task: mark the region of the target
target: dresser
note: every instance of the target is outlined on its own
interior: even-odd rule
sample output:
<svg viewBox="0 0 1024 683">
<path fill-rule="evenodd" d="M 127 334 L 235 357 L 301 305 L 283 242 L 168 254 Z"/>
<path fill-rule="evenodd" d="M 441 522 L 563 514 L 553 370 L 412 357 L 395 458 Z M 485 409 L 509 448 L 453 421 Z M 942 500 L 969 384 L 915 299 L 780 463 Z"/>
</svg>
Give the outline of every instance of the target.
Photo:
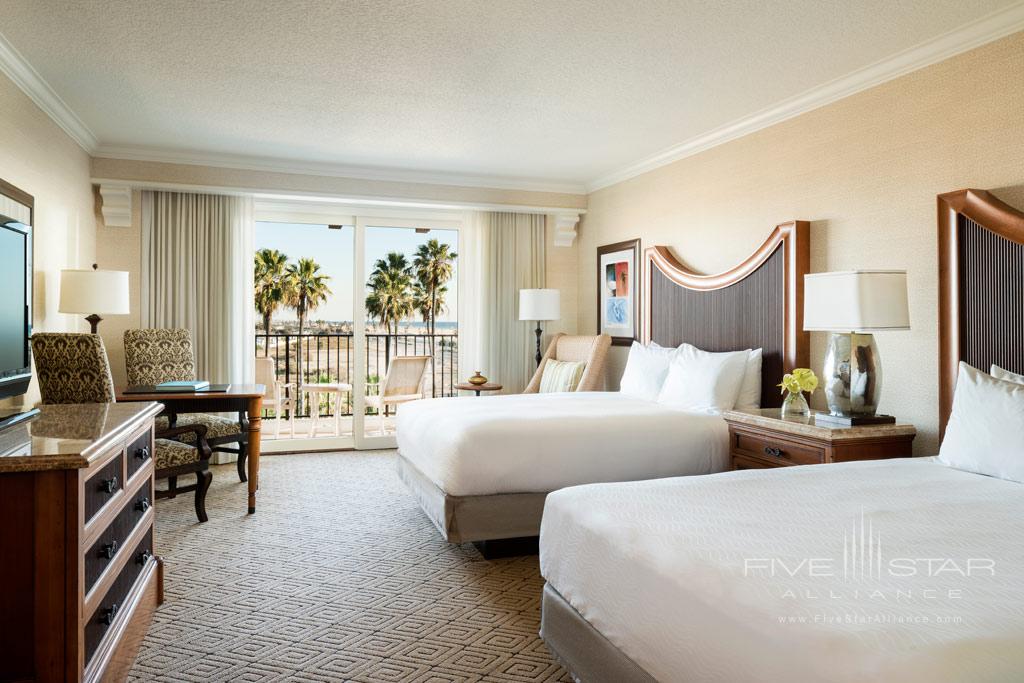
<svg viewBox="0 0 1024 683">
<path fill-rule="evenodd" d="M 916 428 L 907 424 L 888 424 L 851 427 L 834 427 L 815 424 L 813 411 L 808 417 L 781 416 L 779 408 L 724 412 L 723 416 L 729 427 L 730 456 L 732 469 L 750 469 L 901 457 L 911 457 Z"/>
<path fill-rule="evenodd" d="M 154 553 L 154 485 L 153 480 L 154 418 L 162 409 L 157 403 L 42 406 L 39 416 L 0 432 L 0 616 L 0 681 L 124 681 L 158 604 L 162 601 L 162 565 Z"/>
</svg>

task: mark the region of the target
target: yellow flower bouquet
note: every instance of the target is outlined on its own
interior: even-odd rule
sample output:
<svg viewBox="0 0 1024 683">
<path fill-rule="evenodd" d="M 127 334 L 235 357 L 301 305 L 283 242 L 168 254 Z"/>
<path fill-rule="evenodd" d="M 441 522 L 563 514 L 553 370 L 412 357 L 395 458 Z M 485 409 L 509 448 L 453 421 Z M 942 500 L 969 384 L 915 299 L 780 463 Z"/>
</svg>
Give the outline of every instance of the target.
<svg viewBox="0 0 1024 683">
<path fill-rule="evenodd" d="M 778 386 L 782 388 L 782 393 L 789 392 L 784 400 L 782 408 L 782 415 L 803 416 L 809 415 L 809 407 L 803 393 L 812 393 L 818 388 L 818 379 L 813 371 L 807 368 L 796 368 L 790 373 L 785 374 L 781 382 Z"/>
</svg>

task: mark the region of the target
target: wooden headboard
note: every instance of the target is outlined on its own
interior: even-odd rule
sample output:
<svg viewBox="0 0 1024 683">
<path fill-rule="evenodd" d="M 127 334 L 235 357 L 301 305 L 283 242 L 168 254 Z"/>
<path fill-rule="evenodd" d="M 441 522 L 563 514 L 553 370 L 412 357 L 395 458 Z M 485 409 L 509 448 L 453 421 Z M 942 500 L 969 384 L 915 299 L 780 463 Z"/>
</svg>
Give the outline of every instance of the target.
<svg viewBox="0 0 1024 683">
<path fill-rule="evenodd" d="M 803 331 L 803 297 L 804 275 L 809 271 L 809 222 L 792 221 L 777 226 L 763 244 L 738 266 L 716 275 L 702 275 L 690 271 L 663 245 L 645 250 L 643 284 L 644 293 L 643 340 L 673 347 L 686 342 L 704 350 L 716 352 L 758 348 L 763 349 L 761 406 L 767 407 L 781 406 L 782 397 L 777 385 L 785 371 L 809 364 L 808 334 Z"/>
<path fill-rule="evenodd" d="M 993 363 L 1013 372 L 1024 373 L 1024 214 L 983 190 L 967 189 L 938 195 L 939 293 L 939 403 L 940 437 L 943 432 L 951 411 L 959 360 L 987 372 Z"/>
</svg>

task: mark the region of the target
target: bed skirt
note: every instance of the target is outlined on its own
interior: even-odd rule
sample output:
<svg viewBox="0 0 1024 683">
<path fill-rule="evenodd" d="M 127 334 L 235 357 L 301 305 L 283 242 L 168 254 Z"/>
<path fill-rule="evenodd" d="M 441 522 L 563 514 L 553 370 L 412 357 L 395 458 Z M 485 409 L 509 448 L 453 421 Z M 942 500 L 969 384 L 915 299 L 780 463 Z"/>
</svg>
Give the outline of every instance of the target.
<svg viewBox="0 0 1024 683">
<path fill-rule="evenodd" d="M 575 680 L 587 683 L 655 683 L 655 679 L 609 641 L 573 608 L 550 584 L 546 583 L 543 589 L 541 627 L 540 636 L 562 666 L 568 670 Z"/>
<path fill-rule="evenodd" d="M 453 543 L 495 540 L 538 536 L 546 493 L 517 493 L 469 496 L 452 496 L 447 494 L 399 453 L 397 460 L 398 474 L 416 499 L 418 503 L 446 540 Z"/>
</svg>

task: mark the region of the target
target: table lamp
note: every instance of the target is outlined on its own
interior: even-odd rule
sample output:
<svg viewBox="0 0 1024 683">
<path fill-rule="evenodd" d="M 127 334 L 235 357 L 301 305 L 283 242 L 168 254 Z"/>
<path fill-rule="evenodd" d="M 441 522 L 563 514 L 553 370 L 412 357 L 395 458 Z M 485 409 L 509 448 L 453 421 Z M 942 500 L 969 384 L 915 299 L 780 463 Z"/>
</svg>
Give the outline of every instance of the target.
<svg viewBox="0 0 1024 683">
<path fill-rule="evenodd" d="M 804 329 L 808 331 L 831 331 L 822 380 L 829 409 L 828 415 L 818 414 L 815 421 L 832 426 L 895 423 L 895 417 L 876 414 L 882 386 L 882 371 L 879 353 L 872 332 L 910 329 L 906 274 L 904 270 L 860 270 L 809 274 L 805 276 L 804 301 Z"/>
<path fill-rule="evenodd" d="M 536 321 L 536 361 L 539 366 L 542 358 L 541 347 L 541 339 L 542 331 L 540 323 L 544 321 L 551 321 L 560 319 L 560 300 L 559 291 L 555 289 L 521 289 L 519 301 L 519 321 Z"/>
<path fill-rule="evenodd" d="M 92 335 L 97 333 L 98 324 L 102 319 L 99 314 L 110 315 L 121 315 L 130 313 L 129 300 L 129 274 L 125 271 L 99 270 L 94 263 L 92 270 L 61 270 L 60 286 L 59 313 L 70 313 L 89 314 L 85 319 L 90 323 Z"/>
</svg>

